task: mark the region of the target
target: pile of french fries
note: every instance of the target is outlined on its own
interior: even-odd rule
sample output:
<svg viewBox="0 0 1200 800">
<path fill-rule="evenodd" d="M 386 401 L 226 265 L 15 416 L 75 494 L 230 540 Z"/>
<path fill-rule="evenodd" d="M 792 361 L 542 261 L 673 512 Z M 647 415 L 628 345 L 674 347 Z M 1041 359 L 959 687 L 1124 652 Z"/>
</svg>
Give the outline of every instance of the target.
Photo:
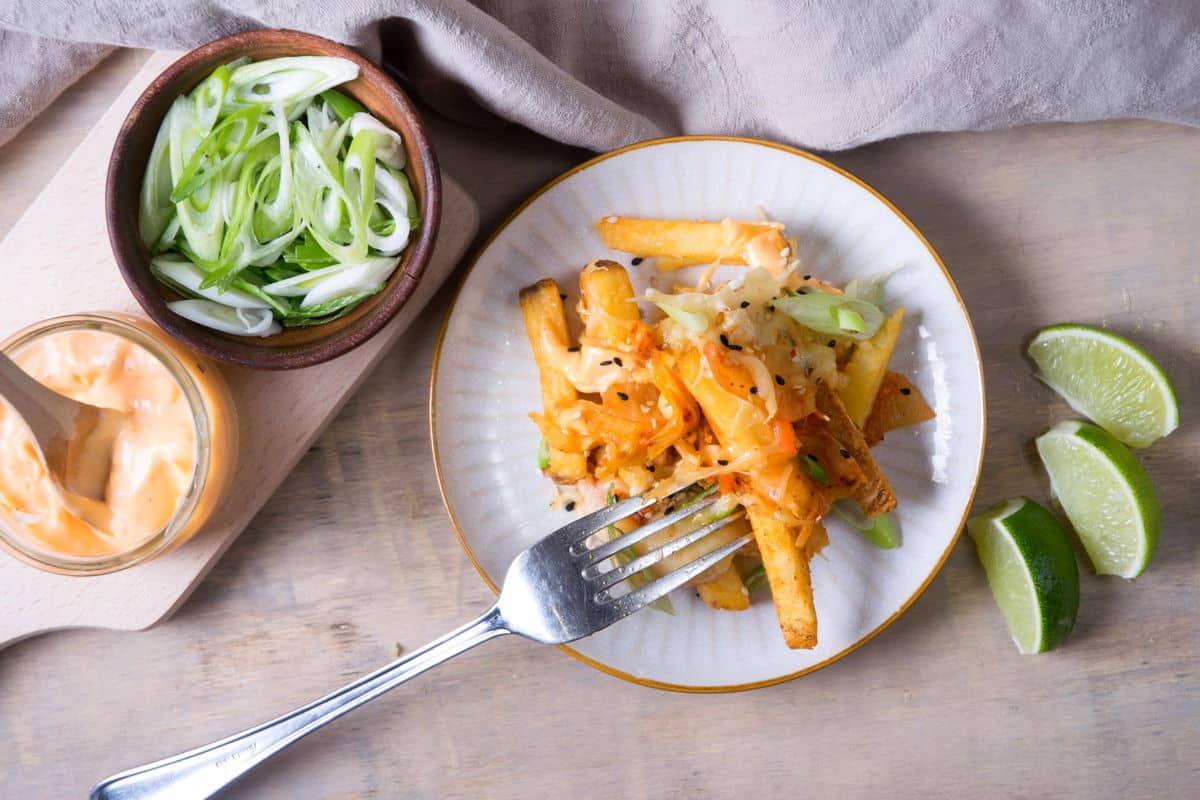
<svg viewBox="0 0 1200 800">
<path fill-rule="evenodd" d="M 870 518 L 895 509 L 896 495 L 869 450 L 890 430 L 932 418 L 934 413 L 908 378 L 887 369 L 902 327 L 904 309 L 896 309 L 868 340 L 820 336 L 821 354 L 835 368 L 822 373 L 797 352 L 815 347 L 812 333 L 795 322 L 743 301 L 721 318 L 727 322 L 741 311 L 740 328 L 715 326 L 702 334 L 686 335 L 668 320 L 651 323 L 643 320 L 627 270 L 613 260 L 599 259 L 585 266 L 579 280 L 582 334 L 572 342 L 561 287 L 547 278 L 521 291 L 520 303 L 540 377 L 543 410 L 531 415 L 545 441 L 542 470 L 558 486 L 566 508 L 586 511 L 615 498 L 648 492 L 667 494 L 697 481 L 718 488 L 725 503 L 744 507 L 744 518 L 654 565 L 660 575 L 752 530 L 755 544 L 699 576 L 695 589 L 711 608 L 742 611 L 751 605 L 747 582 L 765 574 L 786 645 L 804 650 L 816 646 L 818 626 L 809 563 L 829 539 L 821 520 L 836 500 L 852 498 Z M 656 268 L 667 271 L 694 264 L 740 264 L 768 270 L 801 292 L 805 286 L 840 291 L 795 270 L 795 244 L 776 223 L 650 220 L 608 216 L 596 227 L 608 248 L 653 260 Z M 637 545 L 645 553 L 690 530 L 682 522 Z M 744 335 L 747 322 L 756 320 L 768 336 Z M 677 292 L 703 291 L 708 275 L 697 288 L 676 287 Z"/>
</svg>

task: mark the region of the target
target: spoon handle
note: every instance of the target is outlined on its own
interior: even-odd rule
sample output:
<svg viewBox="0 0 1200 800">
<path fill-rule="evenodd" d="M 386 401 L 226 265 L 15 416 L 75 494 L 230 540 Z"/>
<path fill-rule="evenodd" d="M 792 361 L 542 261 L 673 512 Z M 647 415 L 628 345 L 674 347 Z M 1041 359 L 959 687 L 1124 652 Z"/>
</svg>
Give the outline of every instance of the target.
<svg viewBox="0 0 1200 800">
<path fill-rule="evenodd" d="M 27 423 L 44 453 L 55 436 L 70 430 L 70 421 L 74 419 L 79 404 L 47 388 L 24 371 L 6 354 L 0 352 L 0 397 L 6 400 Z"/>
</svg>

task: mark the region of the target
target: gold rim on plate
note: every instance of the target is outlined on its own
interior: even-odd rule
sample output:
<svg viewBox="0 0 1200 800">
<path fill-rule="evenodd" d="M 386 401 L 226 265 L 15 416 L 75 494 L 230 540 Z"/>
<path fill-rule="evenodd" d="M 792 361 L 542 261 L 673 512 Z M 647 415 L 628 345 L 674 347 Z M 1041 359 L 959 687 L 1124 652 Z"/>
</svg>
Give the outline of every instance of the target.
<svg viewBox="0 0 1200 800">
<path fill-rule="evenodd" d="M 585 664 L 607 674 L 644 687 L 687 693 L 731 693 L 767 687 L 793 680 L 832 664 L 866 644 L 890 626 L 916 602 L 940 572 L 959 539 L 978 488 L 987 436 L 986 397 L 980 350 L 972 321 L 955 283 L 940 256 L 916 226 L 891 201 L 869 184 L 842 168 L 799 148 L 754 138 L 731 136 L 695 135 L 659 138 L 642 141 L 601 154 L 564 172 L 541 187 L 525 200 L 497 226 L 472 256 L 456 287 L 438 332 L 431 370 L 429 412 L 430 434 L 436 476 L 441 497 L 461 546 L 476 571 L 493 592 L 499 593 L 499 587 L 485 571 L 474 553 L 449 503 L 441 463 L 436 432 L 436 379 L 442 348 L 449 323 L 460 295 L 473 269 L 495 240 L 520 214 L 554 186 L 608 159 L 639 149 L 676 143 L 712 141 L 751 144 L 785 152 L 806 159 L 834 172 L 861 187 L 881 202 L 907 226 L 929 253 L 941 271 L 957 302 L 965 320 L 975 354 L 975 361 L 980 390 L 980 444 L 976 454 L 977 466 L 970 493 L 951 540 L 926 579 L 900 607 L 878 626 L 849 646 L 821 662 L 796 672 L 750 683 L 713 686 L 696 686 L 676 684 L 638 677 L 593 659 L 567 645 L 558 645 L 560 649 Z"/>
</svg>

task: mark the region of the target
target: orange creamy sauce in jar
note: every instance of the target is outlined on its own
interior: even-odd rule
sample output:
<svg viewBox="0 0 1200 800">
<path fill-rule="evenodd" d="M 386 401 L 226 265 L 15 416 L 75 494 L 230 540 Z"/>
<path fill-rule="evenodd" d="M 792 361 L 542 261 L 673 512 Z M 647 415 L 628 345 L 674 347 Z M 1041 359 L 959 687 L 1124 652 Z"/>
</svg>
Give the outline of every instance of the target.
<svg viewBox="0 0 1200 800">
<path fill-rule="evenodd" d="M 121 567 L 185 540 L 206 520 L 228 482 L 235 454 L 236 419 L 227 390 L 216 369 L 184 351 L 159 330 L 142 321 L 116 314 L 48 321 L 7 352 L 26 372 L 53 390 L 80 401 L 121 411 L 126 417 L 112 444 L 111 465 L 101 503 L 89 506 L 86 521 L 75 513 L 58 484 L 53 480 L 24 420 L 0 398 L 0 532 L 7 532 L 9 544 L 41 566 L 76 572 L 69 564 L 91 562 L 82 569 L 92 573 Z"/>
<path fill-rule="evenodd" d="M 66 331 L 41 337 L 23 348 L 15 359 L 23 369 L 49 388 L 84 403 L 118 410 L 128 415 L 114 441 L 111 467 L 101 511 L 96 527 L 74 515 L 65 502 L 60 488 L 50 475 L 25 423 L 7 404 L 0 404 L 0 521 L 51 551 L 69 556 L 97 556 L 118 553 L 134 547 L 169 524 L 193 482 L 197 458 L 195 418 L 178 382 L 157 358 L 130 340 L 102 331 Z"/>
</svg>

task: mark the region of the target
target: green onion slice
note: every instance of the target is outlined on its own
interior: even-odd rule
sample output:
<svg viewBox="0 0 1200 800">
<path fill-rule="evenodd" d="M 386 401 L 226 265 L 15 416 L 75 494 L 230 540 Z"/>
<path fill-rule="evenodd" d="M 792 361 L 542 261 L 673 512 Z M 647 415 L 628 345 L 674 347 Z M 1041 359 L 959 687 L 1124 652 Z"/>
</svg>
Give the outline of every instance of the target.
<svg viewBox="0 0 1200 800">
<path fill-rule="evenodd" d="M 243 64 L 234 69 L 230 75 L 228 104 L 236 108 L 248 105 L 272 105 L 281 103 L 298 111 L 303 110 L 303 104 L 322 92 L 354 79 L 358 76 L 358 66 L 349 60 L 334 57 L 301 56 L 277 58 Z"/>
<path fill-rule="evenodd" d="M 278 333 L 282 327 L 274 318 L 269 309 L 253 309 L 235 308 L 207 299 L 190 299 L 171 302 L 166 305 L 175 313 L 198 324 L 223 332 L 238 335 L 263 337 Z"/>
<path fill-rule="evenodd" d="M 355 99 L 335 89 L 330 89 L 320 93 L 319 97 L 330 111 L 341 121 L 345 121 L 357 114 L 366 112 L 366 108 Z"/>
<path fill-rule="evenodd" d="M 894 549 L 900 545 L 900 534 L 896 524 L 889 514 L 886 514 L 871 518 L 866 518 L 856 511 L 850 509 L 841 503 L 835 503 L 832 508 L 836 514 L 862 534 L 869 542 L 882 549 Z"/>
<path fill-rule="evenodd" d="M 196 297 L 205 298 L 233 308 L 250 309 L 263 309 L 270 308 L 270 304 L 255 296 L 236 289 L 221 289 L 203 286 L 206 275 L 201 269 L 188 260 L 175 256 L 159 256 L 151 260 L 151 270 L 159 279 L 183 293 Z"/>
<path fill-rule="evenodd" d="M 805 455 L 800 457 L 800 462 L 809 476 L 822 485 L 829 485 L 830 481 L 828 474 L 822 465 L 811 455 Z"/>
<path fill-rule="evenodd" d="M 710 295 L 699 293 L 667 294 L 654 289 L 648 289 L 641 299 L 652 302 L 670 318 L 689 331 L 696 333 L 701 333 L 707 330 L 711 322 L 710 315 L 714 298 Z"/>
<path fill-rule="evenodd" d="M 846 296 L 873 304 L 882 307 L 884 298 L 883 293 L 887 282 L 900 268 L 853 279 L 845 286 Z"/>
<path fill-rule="evenodd" d="M 768 583 L 764 566 L 760 564 L 747 573 L 743 579 L 744 586 L 749 594 L 753 594 L 767 587 Z"/>
<path fill-rule="evenodd" d="M 883 311 L 874 304 L 842 295 L 816 291 L 810 291 L 806 294 L 783 297 L 773 301 L 774 307 L 805 327 L 822 334 L 840 336 L 861 340 L 870 339 L 886 319 Z"/>
<path fill-rule="evenodd" d="M 349 117 L 349 133 L 353 138 L 363 131 L 373 131 L 379 139 L 378 152 L 378 159 L 385 165 L 394 169 L 400 169 L 405 166 L 406 158 L 403 142 L 400 135 L 364 110 Z"/>
</svg>

